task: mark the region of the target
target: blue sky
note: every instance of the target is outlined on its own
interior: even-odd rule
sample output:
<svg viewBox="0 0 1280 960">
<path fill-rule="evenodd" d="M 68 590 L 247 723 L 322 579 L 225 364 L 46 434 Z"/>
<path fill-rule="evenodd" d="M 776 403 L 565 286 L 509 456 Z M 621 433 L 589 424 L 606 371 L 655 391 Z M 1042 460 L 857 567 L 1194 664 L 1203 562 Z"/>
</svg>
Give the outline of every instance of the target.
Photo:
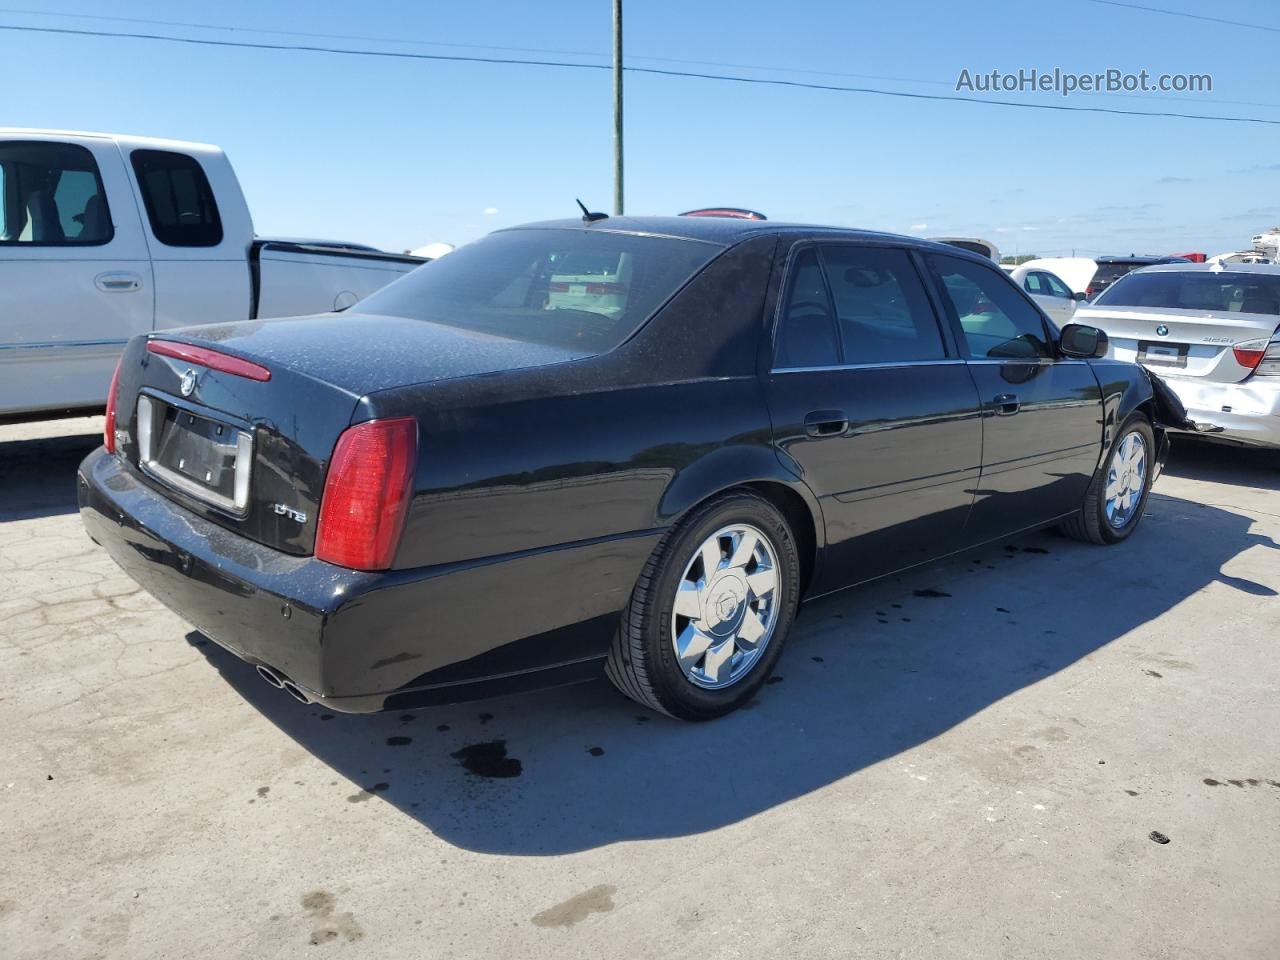
<svg viewBox="0 0 1280 960">
<path fill-rule="evenodd" d="M 914 234 L 986 236 L 1008 253 L 1218 252 L 1238 248 L 1280 219 L 1280 127 L 1026 110 L 631 74 L 627 78 L 627 212 L 668 213 L 709 204 L 747 205 L 774 218 L 861 226 Z M 7 80 L 4 124 L 116 131 L 206 141 L 225 147 L 238 169 L 260 233 L 337 237 L 401 250 L 433 241 L 465 242 L 503 225 L 575 213 L 574 196 L 607 211 L 611 197 L 611 82 L 608 72 L 218 48 L 0 31 Z M 1077 0 L 895 3 L 629 0 L 626 10 L 627 59 L 638 65 L 950 94 L 961 69 L 1184 72 L 1212 74 L 1213 93 L 1140 97 L 1012 95 L 1028 102 L 1280 118 L 1275 34 Z M 607 62 L 610 46 L 610 0 L 337 3 L 228 0 L 215 5 L 147 0 L 10 0 L 0 24 L 142 31 L 253 42 L 316 43 L 371 49 Z M 1187 0 L 1142 0 L 1150 5 L 1280 27 L 1280 8 L 1255 3 L 1217 11 Z M 236 32 L 76 19 L 54 13 L 198 22 L 239 28 Z M 386 39 L 320 40 L 247 31 L 298 31 Z"/>
</svg>

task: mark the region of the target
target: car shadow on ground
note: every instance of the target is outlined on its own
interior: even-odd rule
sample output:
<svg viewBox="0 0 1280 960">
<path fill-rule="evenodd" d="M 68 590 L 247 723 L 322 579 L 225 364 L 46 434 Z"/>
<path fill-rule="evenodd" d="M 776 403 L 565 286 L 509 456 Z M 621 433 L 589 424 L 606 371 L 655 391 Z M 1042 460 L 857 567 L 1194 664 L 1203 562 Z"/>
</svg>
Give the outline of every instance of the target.
<svg viewBox="0 0 1280 960">
<path fill-rule="evenodd" d="M 1275 549 L 1272 539 L 1251 532 L 1249 517 L 1153 493 L 1145 525 L 1129 543 L 1109 549 L 1081 545 L 1050 533 L 1024 536 L 811 603 L 804 608 L 775 674 L 748 708 L 716 722 L 688 725 L 657 716 L 621 697 L 605 681 L 475 703 L 361 717 L 337 715 L 293 700 L 262 682 L 253 670 L 196 633 L 188 636 L 248 702 L 348 781 L 333 787 L 333 804 L 388 803 L 448 842 L 472 851 L 537 856 L 579 851 L 617 842 L 688 835 L 720 828 L 833 783 L 933 738 L 1015 692 L 1054 674 L 1159 616 L 1215 580 L 1252 594 L 1276 594 L 1269 586 L 1222 574 L 1223 566 L 1249 548 Z M 1014 765 L 1020 740 L 991 746 Z M 1134 671 L 1151 665 L 1135 652 Z"/>
<path fill-rule="evenodd" d="M 76 469 L 85 456 L 102 444 L 102 432 L 0 442 L 0 490 L 5 501 L 0 506 L 0 519 L 7 521 L 41 518 L 74 512 L 78 509 L 76 487 Z"/>
<path fill-rule="evenodd" d="M 1178 437 L 1175 441 L 1164 473 L 1174 477 L 1255 487 L 1260 490 L 1280 491 L 1280 449 L 1245 447 L 1218 442 Z"/>
</svg>

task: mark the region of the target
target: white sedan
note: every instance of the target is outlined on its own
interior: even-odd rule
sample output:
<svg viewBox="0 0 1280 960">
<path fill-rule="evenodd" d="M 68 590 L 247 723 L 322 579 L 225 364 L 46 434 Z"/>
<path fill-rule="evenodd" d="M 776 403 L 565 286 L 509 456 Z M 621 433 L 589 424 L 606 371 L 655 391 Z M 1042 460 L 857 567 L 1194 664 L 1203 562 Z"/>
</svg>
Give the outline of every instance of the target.
<svg viewBox="0 0 1280 960">
<path fill-rule="evenodd" d="M 1071 321 L 1076 311 L 1077 303 L 1085 299 L 1084 293 L 1074 293 L 1057 275 L 1038 267 L 1025 264 L 1016 266 L 1004 266 L 1011 278 L 1023 288 L 1054 322 L 1060 328 Z"/>
</svg>

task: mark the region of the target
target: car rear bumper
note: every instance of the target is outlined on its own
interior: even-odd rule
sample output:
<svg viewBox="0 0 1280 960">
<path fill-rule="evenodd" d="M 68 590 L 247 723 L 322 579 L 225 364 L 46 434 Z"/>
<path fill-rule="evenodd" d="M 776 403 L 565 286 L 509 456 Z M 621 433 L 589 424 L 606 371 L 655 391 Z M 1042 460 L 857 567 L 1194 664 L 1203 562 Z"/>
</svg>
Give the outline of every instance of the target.
<svg viewBox="0 0 1280 960">
<path fill-rule="evenodd" d="M 1200 425 L 1204 436 L 1247 444 L 1265 446 L 1280 446 L 1280 378 L 1253 376 L 1241 383 L 1224 383 L 1161 375 L 1186 408 L 1189 419 Z"/>
<path fill-rule="evenodd" d="M 359 713 L 457 701 L 598 676 L 622 607 L 661 531 L 652 531 L 464 563 L 378 573 L 353 572 L 310 557 L 288 556 L 234 534 L 182 508 L 150 487 L 133 468 L 100 447 L 80 465 L 77 484 L 81 518 L 89 534 L 132 579 L 202 633 L 248 663 L 263 666 L 288 679 L 305 698 L 343 712 Z M 567 584 L 577 584 L 579 596 L 567 596 Z"/>
</svg>

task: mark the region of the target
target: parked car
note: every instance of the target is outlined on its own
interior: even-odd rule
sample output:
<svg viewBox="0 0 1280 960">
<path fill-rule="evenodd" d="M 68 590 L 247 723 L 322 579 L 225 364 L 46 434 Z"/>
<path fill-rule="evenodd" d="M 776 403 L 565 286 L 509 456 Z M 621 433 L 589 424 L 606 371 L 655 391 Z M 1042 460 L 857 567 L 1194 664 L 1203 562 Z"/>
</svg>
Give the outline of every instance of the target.
<svg viewBox="0 0 1280 960">
<path fill-rule="evenodd" d="M 1023 264 L 1004 268 L 1013 281 L 1021 286 L 1055 323 L 1060 327 L 1070 322 L 1075 314 L 1077 303 L 1086 299 L 1083 293 L 1074 293 L 1064 281 L 1050 271 Z"/>
<path fill-rule="evenodd" d="M 1073 294 L 1084 293 L 1097 270 L 1097 262 L 1090 257 L 1046 257 L 1029 260 L 1019 265 L 1028 269 L 1039 269 L 1051 272 L 1066 284 Z"/>
<path fill-rule="evenodd" d="M 1190 261 L 1180 257 L 1152 256 L 1131 254 L 1127 256 L 1101 256 L 1096 259 L 1096 270 L 1085 291 L 1087 300 L 1093 300 L 1119 278 L 1134 270 L 1151 265 L 1169 263 L 1185 263 Z"/>
<path fill-rule="evenodd" d="M 1213 438 L 1260 445 L 1280 446 L 1280 265 L 1239 263 L 1230 265 L 1170 264 L 1154 266 L 1130 273 L 1076 313 L 1078 320 L 1106 331 L 1110 342 L 1110 357 L 1140 363 L 1158 372 L 1185 406 L 1189 417 Z"/>
<path fill-rule="evenodd" d="M 208 321 L 273 317 L 343 309 L 425 261 L 337 241 L 256 239 L 247 205 L 228 159 L 215 146 L 123 136 L 0 128 L 0 419 L 32 419 L 103 408 L 110 376 L 124 344 L 135 334 Z"/>
<path fill-rule="evenodd" d="M 135 337 L 124 353 L 111 394 L 103 446 L 81 464 L 77 489 L 86 530 L 128 574 L 199 629 L 300 699 L 359 713 L 606 675 L 625 693 L 650 708 L 686 719 L 710 719 L 743 704 L 768 678 L 801 601 L 1049 523 L 1096 544 L 1119 543 L 1132 534 L 1181 412 L 1155 379 L 1135 364 L 1095 359 L 1106 345 L 1099 331 L 1073 324 L 1058 332 L 1025 293 L 987 259 L 923 240 L 851 230 L 716 218 L 669 217 L 552 222 L 497 232 L 369 296 L 359 318 L 329 315 L 261 323 L 229 323 Z M 550 290 L 563 262 L 626 260 L 631 270 L 619 302 L 564 301 Z"/>
<path fill-rule="evenodd" d="M 998 264 L 1001 260 L 1001 255 L 999 250 L 993 242 L 977 238 L 949 237 L 932 238 L 934 242 L 941 243 L 971 252 L 987 258 Z"/>
</svg>

